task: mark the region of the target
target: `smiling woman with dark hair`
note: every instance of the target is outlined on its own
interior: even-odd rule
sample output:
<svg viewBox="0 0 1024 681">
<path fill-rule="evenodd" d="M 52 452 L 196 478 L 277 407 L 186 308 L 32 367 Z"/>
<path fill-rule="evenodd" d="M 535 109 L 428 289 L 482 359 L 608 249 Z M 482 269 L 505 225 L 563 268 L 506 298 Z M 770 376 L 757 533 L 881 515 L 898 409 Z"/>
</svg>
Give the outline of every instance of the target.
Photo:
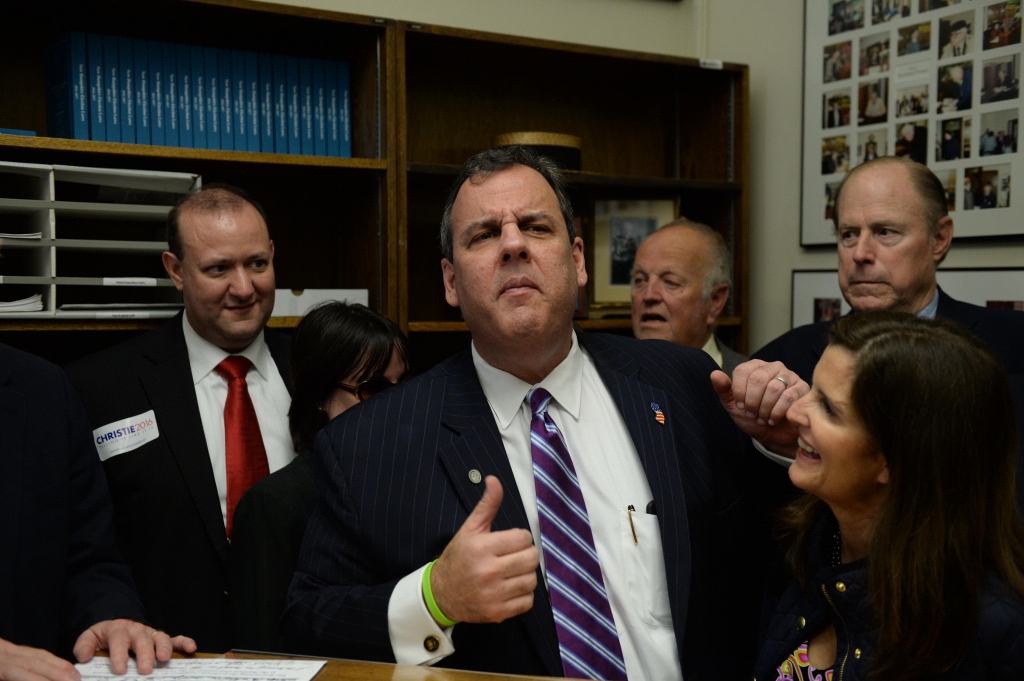
<svg viewBox="0 0 1024 681">
<path fill-rule="evenodd" d="M 289 415 L 289 427 L 298 456 L 287 466 L 254 485 L 239 502 L 235 515 L 231 550 L 233 635 L 235 648 L 268 651 L 282 651 L 277 630 L 307 522 L 319 499 L 313 476 L 313 447 L 318 431 L 334 417 L 404 379 L 408 371 L 407 341 L 396 324 L 362 305 L 327 302 L 311 310 L 297 326 L 291 349 L 291 367 L 294 390 Z"/>
<path fill-rule="evenodd" d="M 814 372 L 813 388 L 786 414 L 801 432 L 797 456 L 789 471 L 793 484 L 809 493 L 788 508 L 783 519 L 785 558 L 768 584 L 762 617 L 762 643 L 754 676 L 759 679 L 785 680 L 829 678 L 914 681 L 920 679 L 1024 679 L 1024 530 L 1013 499 L 1017 459 L 1014 407 L 1004 369 L 979 340 L 952 322 L 923 320 L 906 313 L 872 312 L 847 316 L 830 328 L 830 342 Z"/>
</svg>

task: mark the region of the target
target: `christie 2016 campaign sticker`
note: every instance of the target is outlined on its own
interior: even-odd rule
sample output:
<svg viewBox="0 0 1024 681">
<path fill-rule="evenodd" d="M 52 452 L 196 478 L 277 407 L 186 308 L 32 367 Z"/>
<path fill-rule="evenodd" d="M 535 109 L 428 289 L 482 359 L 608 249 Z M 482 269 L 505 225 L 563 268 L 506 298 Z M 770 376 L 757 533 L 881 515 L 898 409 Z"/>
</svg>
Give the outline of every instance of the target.
<svg viewBox="0 0 1024 681">
<path fill-rule="evenodd" d="M 119 421 L 113 422 L 93 431 L 94 442 L 102 462 L 114 456 L 135 450 L 145 444 L 158 438 L 159 434 L 154 411 L 151 410 L 142 414 Z"/>
</svg>

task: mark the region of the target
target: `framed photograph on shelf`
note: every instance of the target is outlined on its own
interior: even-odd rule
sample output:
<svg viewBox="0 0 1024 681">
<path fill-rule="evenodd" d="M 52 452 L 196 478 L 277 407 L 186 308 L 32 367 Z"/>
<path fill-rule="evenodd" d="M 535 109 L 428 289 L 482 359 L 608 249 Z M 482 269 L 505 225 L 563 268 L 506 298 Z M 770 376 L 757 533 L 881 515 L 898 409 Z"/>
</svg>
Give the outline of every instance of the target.
<svg viewBox="0 0 1024 681">
<path fill-rule="evenodd" d="M 593 297 L 589 304 L 592 310 L 611 309 L 628 309 L 630 305 L 631 277 L 636 250 L 644 239 L 658 229 L 677 217 L 678 205 L 676 200 L 600 200 L 594 202 L 594 230 Z"/>
<path fill-rule="evenodd" d="M 941 268 L 937 273 L 937 281 L 944 293 L 957 300 L 985 307 L 1014 309 L 1024 311 L 1024 268 Z M 837 270 L 794 270 L 792 276 L 792 297 L 791 320 L 792 328 L 808 324 L 831 320 L 849 312 L 850 308 L 843 298 L 838 282 Z"/>
</svg>

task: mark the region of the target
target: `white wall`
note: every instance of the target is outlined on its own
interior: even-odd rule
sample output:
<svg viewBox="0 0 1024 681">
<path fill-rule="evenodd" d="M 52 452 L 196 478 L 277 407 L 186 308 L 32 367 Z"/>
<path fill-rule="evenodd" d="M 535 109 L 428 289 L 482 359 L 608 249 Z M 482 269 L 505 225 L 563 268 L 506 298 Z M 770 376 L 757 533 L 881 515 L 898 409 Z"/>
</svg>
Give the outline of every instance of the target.
<svg viewBox="0 0 1024 681">
<path fill-rule="evenodd" d="M 279 3 L 379 17 L 568 42 L 687 56 L 698 48 L 698 31 L 707 0 L 361 0 L 274 0 Z"/>
<path fill-rule="evenodd" d="M 791 270 L 836 267 L 834 249 L 803 249 L 799 246 L 803 23 L 803 0 L 275 0 L 287 4 L 562 41 L 683 56 L 716 58 L 750 65 L 751 106 L 750 303 L 750 347 L 754 350 L 789 329 Z M 1010 243 L 955 244 L 943 266 L 947 267 L 1024 266 L 1024 242 L 1017 240 Z"/>
</svg>

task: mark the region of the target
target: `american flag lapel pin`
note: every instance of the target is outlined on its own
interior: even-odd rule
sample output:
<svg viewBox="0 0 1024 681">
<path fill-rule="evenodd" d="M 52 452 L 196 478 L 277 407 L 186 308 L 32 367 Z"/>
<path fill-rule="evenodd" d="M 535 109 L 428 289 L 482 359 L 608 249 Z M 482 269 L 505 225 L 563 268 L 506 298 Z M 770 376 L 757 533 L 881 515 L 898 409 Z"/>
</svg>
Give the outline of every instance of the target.
<svg viewBox="0 0 1024 681">
<path fill-rule="evenodd" d="M 651 403 L 651 408 L 654 413 L 656 421 L 661 425 L 665 425 L 665 417 L 658 404 L 654 402 Z"/>
</svg>

